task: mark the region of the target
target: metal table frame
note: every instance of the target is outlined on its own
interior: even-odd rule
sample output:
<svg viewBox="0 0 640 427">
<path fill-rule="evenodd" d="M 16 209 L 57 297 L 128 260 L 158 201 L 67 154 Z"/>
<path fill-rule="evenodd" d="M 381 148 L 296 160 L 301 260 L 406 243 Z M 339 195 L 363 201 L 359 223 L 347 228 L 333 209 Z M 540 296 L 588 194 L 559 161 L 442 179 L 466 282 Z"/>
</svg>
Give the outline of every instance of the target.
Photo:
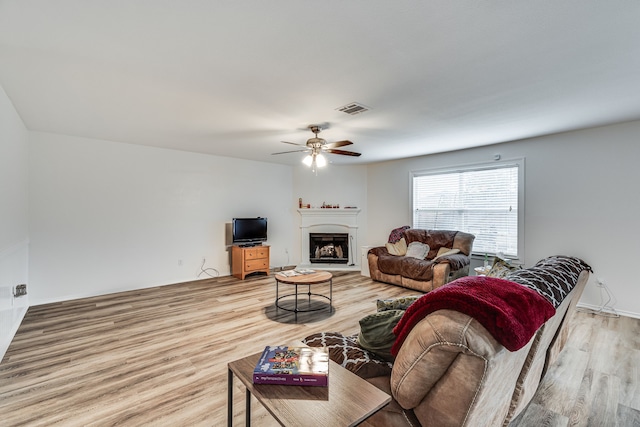
<svg viewBox="0 0 640 427">
<path fill-rule="evenodd" d="M 304 275 L 289 277 L 283 279 L 283 276 L 277 274 L 275 275 L 276 285 L 276 295 L 275 304 L 276 308 L 292 312 L 294 312 L 297 319 L 297 313 L 302 312 L 310 312 L 324 309 L 324 307 L 309 309 L 302 309 L 298 308 L 298 296 L 301 294 L 297 291 L 299 286 L 307 286 L 307 292 L 308 302 L 311 303 L 311 295 L 327 299 L 329 302 L 329 311 L 332 312 L 332 288 L 333 276 L 327 272 L 317 272 L 308 275 Z M 327 281 L 329 284 L 330 296 L 311 292 L 311 285 L 326 283 Z M 279 285 L 282 284 L 293 285 L 295 289 L 294 293 L 279 296 Z M 279 304 L 280 299 L 294 296 L 294 309 L 283 307 Z M 322 276 L 317 278 L 318 274 L 322 274 Z"/>
</svg>

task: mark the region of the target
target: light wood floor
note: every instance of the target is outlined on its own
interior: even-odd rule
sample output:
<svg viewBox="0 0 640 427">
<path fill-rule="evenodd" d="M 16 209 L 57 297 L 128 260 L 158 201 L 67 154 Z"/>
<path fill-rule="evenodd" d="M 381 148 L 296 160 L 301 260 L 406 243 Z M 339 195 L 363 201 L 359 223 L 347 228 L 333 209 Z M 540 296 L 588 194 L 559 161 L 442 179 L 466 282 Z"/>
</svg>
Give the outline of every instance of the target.
<svg viewBox="0 0 640 427">
<path fill-rule="evenodd" d="M 130 425 L 179 426 L 217 426 L 226 424 L 227 362 L 258 352 L 269 344 L 290 342 L 320 331 L 358 332 L 358 318 L 375 311 L 375 299 L 416 294 L 410 290 L 373 282 L 357 273 L 334 273 L 334 309 L 299 315 L 296 323 L 291 313 L 274 309 L 274 277 L 253 277 L 243 281 L 227 277 L 31 307 L 0 365 L 0 426 L 86 426 Z M 610 319 L 579 313 L 574 320 L 571 340 L 556 365 L 548 374 L 530 406 L 513 426 L 627 426 L 640 425 L 640 380 L 638 371 L 640 359 L 640 321 L 628 318 Z M 244 390 L 237 380 L 234 387 L 234 425 L 244 425 Z M 252 402 L 253 425 L 272 426 L 276 423 L 256 402 Z M 328 287 L 313 290 L 328 293 Z"/>
</svg>

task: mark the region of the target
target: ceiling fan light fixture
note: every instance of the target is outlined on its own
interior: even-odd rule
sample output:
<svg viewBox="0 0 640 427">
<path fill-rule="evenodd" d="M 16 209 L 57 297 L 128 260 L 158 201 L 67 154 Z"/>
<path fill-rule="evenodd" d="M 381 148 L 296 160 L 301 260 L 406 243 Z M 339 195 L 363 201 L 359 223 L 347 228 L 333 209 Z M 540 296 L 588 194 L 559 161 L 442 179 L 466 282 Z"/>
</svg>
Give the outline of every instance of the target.
<svg viewBox="0 0 640 427">
<path fill-rule="evenodd" d="M 316 157 L 316 163 L 319 168 L 324 167 L 327 165 L 327 161 L 324 155 L 320 154 L 319 153 Z"/>
<path fill-rule="evenodd" d="M 313 172 L 317 172 L 317 168 L 323 168 L 329 163 L 323 153 L 353 156 L 356 157 L 362 155 L 359 153 L 336 148 L 354 144 L 348 140 L 342 140 L 329 143 L 325 140 L 317 136 L 321 129 L 320 125 L 310 125 L 309 129 L 313 132 L 315 136 L 307 140 L 306 144 L 302 144 L 285 141 L 280 142 L 301 147 L 305 147 L 296 150 L 273 153 L 274 155 L 298 152 L 307 152 L 308 154 L 302 159 L 302 163 L 311 168 Z"/>
</svg>

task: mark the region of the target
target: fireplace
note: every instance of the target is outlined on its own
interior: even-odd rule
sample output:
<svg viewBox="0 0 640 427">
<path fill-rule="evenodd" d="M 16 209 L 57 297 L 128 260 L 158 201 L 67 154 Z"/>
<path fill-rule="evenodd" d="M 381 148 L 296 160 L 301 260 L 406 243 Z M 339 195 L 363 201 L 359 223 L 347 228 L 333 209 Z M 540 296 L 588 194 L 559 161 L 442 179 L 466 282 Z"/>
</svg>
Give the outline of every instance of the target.
<svg viewBox="0 0 640 427">
<path fill-rule="evenodd" d="M 309 233 L 309 240 L 310 244 L 309 249 L 310 258 L 309 259 L 311 263 L 347 264 L 349 260 L 349 233 Z"/>
<path fill-rule="evenodd" d="M 358 214 L 361 210 L 357 208 L 333 208 L 329 209 L 317 208 L 303 208 L 298 210 L 301 217 L 300 230 L 301 255 L 300 262 L 297 267 L 304 268 L 341 271 L 360 270 L 359 256 L 355 256 L 355 252 L 358 247 Z M 327 234 L 340 236 L 341 242 L 337 241 L 340 249 L 336 248 L 336 242 L 333 242 L 333 250 L 330 246 L 323 251 L 324 257 L 316 256 L 316 246 L 311 243 L 311 234 Z M 335 251 L 336 256 L 342 251 L 341 257 L 327 256 Z"/>
</svg>

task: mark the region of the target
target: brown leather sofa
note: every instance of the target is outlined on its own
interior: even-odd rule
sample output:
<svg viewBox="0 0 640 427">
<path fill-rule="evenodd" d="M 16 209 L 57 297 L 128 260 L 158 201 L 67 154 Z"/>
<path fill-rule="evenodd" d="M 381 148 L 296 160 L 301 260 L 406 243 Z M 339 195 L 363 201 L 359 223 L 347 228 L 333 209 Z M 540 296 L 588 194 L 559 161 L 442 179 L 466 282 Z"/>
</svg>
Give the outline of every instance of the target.
<svg viewBox="0 0 640 427">
<path fill-rule="evenodd" d="M 391 255 L 385 246 L 375 247 L 370 249 L 367 256 L 369 265 L 370 276 L 374 280 L 404 287 L 424 292 L 428 292 L 441 286 L 455 279 L 469 274 L 470 256 L 475 236 L 471 234 L 459 231 L 439 230 L 407 229 L 403 233 L 407 245 L 415 241 L 429 245 L 429 250 L 426 259 L 419 259 L 403 256 Z M 458 249 L 458 253 L 435 258 L 441 248 Z"/>
<path fill-rule="evenodd" d="M 554 305 L 556 312 L 534 334 L 527 344 L 516 351 L 509 351 L 502 345 L 473 317 L 454 310 L 439 310 L 427 315 L 414 326 L 402 344 L 393 363 L 381 360 L 371 353 L 359 347 L 355 336 L 342 336 L 338 333 L 321 333 L 305 338 L 307 345 L 323 345 L 329 348 L 331 358 L 391 395 L 392 402 L 363 422 L 362 426 L 507 426 L 529 403 L 548 367 L 554 363 L 568 338 L 569 321 L 587 281 L 591 268 L 579 259 L 566 257 L 549 257 L 532 267 L 517 272 L 507 279 L 533 289 L 541 283 L 547 288 L 546 294 L 536 290 Z M 557 292 L 557 284 L 562 280 L 568 284 L 565 292 Z"/>
</svg>

